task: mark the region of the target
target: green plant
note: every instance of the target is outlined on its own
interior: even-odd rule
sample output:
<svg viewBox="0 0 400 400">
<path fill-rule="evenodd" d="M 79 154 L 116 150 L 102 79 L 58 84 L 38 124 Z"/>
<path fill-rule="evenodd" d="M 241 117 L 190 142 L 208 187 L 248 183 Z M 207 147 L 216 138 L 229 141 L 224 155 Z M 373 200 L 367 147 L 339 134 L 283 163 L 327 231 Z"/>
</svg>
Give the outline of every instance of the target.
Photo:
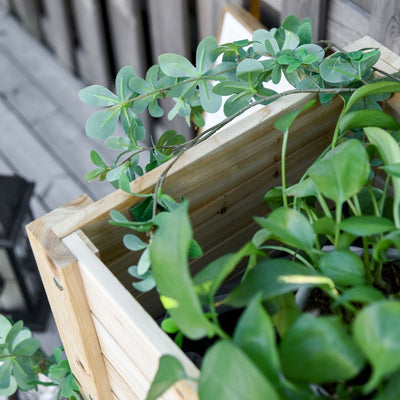
<svg viewBox="0 0 400 400">
<path fill-rule="evenodd" d="M 62 354 L 62 349 L 58 348 L 54 350 L 54 354 L 50 357 L 46 357 L 40 349 L 40 341 L 32 336 L 32 332 L 28 328 L 23 326 L 23 322 L 21 321 L 14 323 L 2 315 L 0 315 L 0 357 L 1 361 L 0 370 L 0 396 L 10 396 L 18 390 L 24 391 L 37 390 L 39 386 L 54 386 L 58 387 L 54 395 L 54 399 L 66 398 L 71 399 L 80 399 L 79 390 L 78 386 L 72 374 L 67 360 L 63 359 Z M 41 376 L 47 377 L 46 380 L 39 380 Z"/>
<path fill-rule="evenodd" d="M 159 64 L 150 68 L 145 80 L 137 77 L 131 67 L 122 68 L 116 79 L 117 95 L 98 85 L 87 87 L 80 94 L 82 100 L 90 104 L 109 107 L 90 117 L 86 127 L 88 136 L 106 140 L 106 146 L 120 152 L 112 166 L 107 166 L 95 151 L 91 156 L 97 168 L 88 174 L 87 179 L 106 179 L 130 193 L 129 182 L 144 172 L 139 167 L 139 153 L 151 151 L 146 171 L 174 158 L 162 174 L 154 192 L 132 210 L 133 221 L 115 211 L 111 213 L 111 222 L 148 235 L 148 243 L 133 233 L 123 239 L 129 249 L 143 252 L 138 264 L 130 272 L 140 280 L 135 286 L 146 291 L 156 286 L 169 317 L 166 329 L 177 334 L 177 343 L 184 337 L 194 340 L 208 337 L 218 339 L 205 353 L 198 382 L 200 399 L 308 399 L 327 398 L 380 400 L 399 397 L 400 305 L 398 295 L 400 288 L 390 284 L 385 267 L 390 260 L 389 248 L 400 248 L 400 170 L 399 123 L 381 109 L 379 102 L 400 91 L 399 79 L 395 76 L 376 78 L 374 66 L 380 56 L 378 49 L 364 49 L 348 53 L 341 50 L 327 58 L 323 46 L 312 42 L 310 21 L 290 16 L 279 29 L 255 31 L 252 42 L 246 40 L 218 46 L 215 38 L 206 38 L 198 45 L 195 65 L 180 55 L 160 55 Z M 285 156 L 292 122 L 304 109 L 290 112 L 274 123 L 283 134 L 282 155 L 282 185 L 264 195 L 271 214 L 255 218 L 261 229 L 245 246 L 212 262 L 192 278 L 189 269 L 189 256 L 201 256 L 201 251 L 192 236 L 187 200 L 177 202 L 162 192 L 162 183 L 171 165 L 188 148 L 206 139 L 227 123 L 254 105 L 266 104 L 282 96 L 304 92 L 318 93 L 321 103 L 327 103 L 337 94 L 345 102 L 330 144 L 296 185 L 287 185 Z M 155 118 L 164 114 L 158 103 L 165 97 L 173 98 L 176 104 L 169 113 L 169 119 L 179 114 L 199 127 L 203 125 L 202 111 L 215 112 L 222 106 L 221 96 L 228 96 L 224 106 L 225 120 L 188 142 L 175 132 L 169 130 L 151 147 L 140 146 L 146 135 L 138 115 L 146 109 Z M 232 334 L 221 326 L 216 294 L 238 264 L 248 260 L 240 282 L 221 303 L 243 311 Z M 178 379 L 190 379 L 176 359 L 168 355 L 161 358 L 158 372 L 146 399 L 156 399 Z M 324 314 L 315 315 L 307 311 L 313 297 L 304 302 L 299 295 L 310 289 L 324 300 Z M 283 94 L 264 87 L 267 82 L 279 83 L 282 73 L 295 88 Z M 112 137 L 120 117 L 126 137 Z M 383 177 L 383 185 L 374 185 L 375 174 Z M 361 254 L 354 252 L 357 244 Z"/>
</svg>

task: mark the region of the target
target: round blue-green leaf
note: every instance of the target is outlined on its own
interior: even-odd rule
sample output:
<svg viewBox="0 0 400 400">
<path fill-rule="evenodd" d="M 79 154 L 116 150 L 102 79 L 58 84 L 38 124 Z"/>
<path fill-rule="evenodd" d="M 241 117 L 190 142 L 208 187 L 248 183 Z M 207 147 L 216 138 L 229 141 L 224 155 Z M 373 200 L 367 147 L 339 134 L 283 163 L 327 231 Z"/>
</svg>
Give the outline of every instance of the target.
<svg viewBox="0 0 400 400">
<path fill-rule="evenodd" d="M 193 77 L 199 75 L 196 69 L 190 61 L 184 57 L 180 55 L 171 53 L 167 53 L 159 56 L 159 59 L 158 59 L 160 67 L 163 73 L 169 76 L 174 77 Z"/>
<path fill-rule="evenodd" d="M 92 85 L 82 89 L 79 93 L 79 97 L 82 102 L 95 106 L 109 106 L 114 105 L 119 103 L 118 97 L 108 89 L 100 85 Z"/>
<path fill-rule="evenodd" d="M 354 320 L 353 329 L 354 336 L 358 345 L 361 349 L 372 366 L 372 375 L 369 382 L 364 388 L 364 393 L 368 393 L 377 387 L 386 375 L 400 369 L 400 302 L 385 300 L 378 302 L 372 303 L 359 312 Z"/>
<path fill-rule="evenodd" d="M 123 238 L 123 242 L 126 248 L 127 247 L 129 250 L 133 251 L 137 251 L 142 250 L 148 247 L 148 244 L 144 242 L 137 236 L 133 234 L 126 234 Z"/>
<path fill-rule="evenodd" d="M 348 333 L 343 323 L 338 317 L 317 317 L 304 312 L 289 329 L 280 344 L 280 351 L 283 373 L 290 379 L 307 383 L 326 383 L 352 379 L 361 371 L 365 363 L 365 358 Z"/>
<path fill-rule="evenodd" d="M 239 63 L 236 73 L 238 78 L 252 85 L 255 85 L 260 74 L 264 72 L 264 67 L 262 63 L 254 59 L 245 59 Z"/>
<path fill-rule="evenodd" d="M 119 120 L 120 110 L 110 110 L 106 109 L 98 112 L 92 115 L 87 121 L 85 129 L 87 136 L 97 139 L 100 139 L 104 140 L 113 135 L 116 129 Z"/>
<path fill-rule="evenodd" d="M 224 400 L 280 400 L 280 398 L 271 382 L 267 380 L 260 370 L 256 366 L 245 354 L 245 353 L 231 342 L 225 341 L 219 341 L 207 351 L 203 361 L 199 386 L 199 396 L 201 399 Z"/>
<path fill-rule="evenodd" d="M 117 93 L 119 97 L 122 101 L 126 100 L 130 97 L 133 92 L 133 90 L 131 89 L 129 84 L 130 80 L 136 76 L 134 69 L 130 66 L 124 66 L 126 67 L 121 68 L 116 77 L 115 81 Z"/>
<path fill-rule="evenodd" d="M 331 278 L 338 285 L 350 286 L 351 285 L 364 285 L 366 282 L 365 271 L 363 263 L 360 257 L 348 250 L 333 250 L 322 257 L 319 265 L 323 274 Z"/>
<path fill-rule="evenodd" d="M 342 83 L 348 83 L 358 78 L 357 70 L 343 57 L 337 56 L 333 56 L 322 61 L 320 65 L 320 74 L 323 79 L 327 82 L 335 84 Z"/>
</svg>

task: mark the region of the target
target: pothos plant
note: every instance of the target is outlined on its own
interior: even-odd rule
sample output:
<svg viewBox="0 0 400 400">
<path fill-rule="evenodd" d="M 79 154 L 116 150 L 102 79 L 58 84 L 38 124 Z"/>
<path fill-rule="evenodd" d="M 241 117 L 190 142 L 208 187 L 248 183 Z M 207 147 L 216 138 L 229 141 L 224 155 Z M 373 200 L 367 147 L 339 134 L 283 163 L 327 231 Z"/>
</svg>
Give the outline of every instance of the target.
<svg viewBox="0 0 400 400">
<path fill-rule="evenodd" d="M 163 356 L 147 398 L 156 399 L 178 379 L 196 379 L 200 399 L 312 399 L 325 398 L 386 400 L 400 398 L 400 315 L 399 288 L 388 278 L 386 266 L 391 260 L 391 248 L 400 248 L 400 152 L 397 121 L 381 109 L 379 102 L 400 91 L 398 76 L 375 77 L 380 50 L 367 48 L 351 52 L 340 50 L 326 58 L 329 42 L 312 43 L 310 21 L 291 16 L 277 29 L 255 31 L 253 39 L 218 45 L 214 37 L 205 38 L 197 47 L 195 64 L 178 54 L 163 54 L 142 80 L 131 67 L 124 67 L 116 77 L 116 94 L 96 84 L 79 92 L 85 103 L 108 107 L 93 115 L 87 122 L 86 131 L 89 136 L 105 140 L 106 146 L 119 152 L 113 165 L 106 165 L 98 153 L 92 151 L 91 158 L 97 168 L 87 174 L 87 179 L 107 180 L 130 193 L 130 181 L 144 173 L 139 162 L 139 154 L 149 150 L 150 159 L 145 172 L 173 159 L 161 175 L 154 193 L 145 195 L 142 203 L 132 209 L 132 220 L 113 210 L 110 222 L 148 235 L 147 242 L 134 233 L 124 236 L 126 248 L 143 252 L 138 263 L 129 270 L 139 280 L 133 285 L 141 291 L 156 287 L 168 315 L 162 326 L 181 342 L 183 337 L 191 339 L 215 338 L 202 360 L 200 377 L 188 377 L 179 361 L 168 355 Z M 303 92 L 318 93 L 321 103 L 327 103 L 338 94 L 344 101 L 330 145 L 307 170 L 303 178 L 295 185 L 287 185 L 285 156 L 291 125 L 301 110 L 291 111 L 274 123 L 282 133 L 282 184 L 264 196 L 271 213 L 266 217 L 254 217 L 261 229 L 242 248 L 215 260 L 191 278 L 188 258 L 201 256 L 201 249 L 192 236 L 187 200 L 176 201 L 162 191 L 162 183 L 172 164 L 185 150 L 207 138 L 246 110 L 258 104 L 266 104 L 283 96 Z M 166 131 L 155 144 L 142 146 L 146 131 L 138 115 L 146 110 L 156 119 L 165 113 L 159 104 L 167 96 L 176 102 L 167 116 L 171 119 L 179 115 L 200 128 L 204 123 L 202 112 L 217 112 L 225 95 L 225 120 L 188 141 L 174 131 Z M 214 301 L 218 291 L 238 265 L 248 260 L 238 285 L 222 300 Z M 233 331 L 228 333 L 220 323 L 220 304 L 242 311 Z M 309 312 L 311 296 L 304 301 L 303 293 L 310 288 L 324 300 L 324 311 Z M 294 88 L 281 94 L 265 87 L 268 82 L 278 83 L 283 74 Z M 119 120 L 126 136 L 113 136 Z M 376 174 L 384 178 L 381 186 L 374 184 Z M 391 271 L 397 272 L 397 264 L 391 264 Z"/>
</svg>

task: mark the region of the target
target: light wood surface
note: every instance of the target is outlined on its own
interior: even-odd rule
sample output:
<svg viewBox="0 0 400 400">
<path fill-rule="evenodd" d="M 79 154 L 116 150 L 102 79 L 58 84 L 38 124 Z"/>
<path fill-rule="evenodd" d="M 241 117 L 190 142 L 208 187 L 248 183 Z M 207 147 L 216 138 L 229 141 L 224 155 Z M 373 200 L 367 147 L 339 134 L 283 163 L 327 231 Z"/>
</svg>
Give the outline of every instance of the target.
<svg viewBox="0 0 400 400">
<path fill-rule="evenodd" d="M 52 224 L 60 218 L 70 215 L 77 208 L 86 206 L 92 201 L 86 196 L 82 196 L 73 203 L 52 212 L 47 216 L 35 221 L 28 225 L 27 230 L 29 238 L 52 310 L 70 365 L 79 383 L 83 395 L 94 399 L 111 400 L 112 396 L 102 355 L 100 349 L 96 331 L 92 320 L 81 277 L 77 260 L 54 233 L 51 229 Z"/>
</svg>

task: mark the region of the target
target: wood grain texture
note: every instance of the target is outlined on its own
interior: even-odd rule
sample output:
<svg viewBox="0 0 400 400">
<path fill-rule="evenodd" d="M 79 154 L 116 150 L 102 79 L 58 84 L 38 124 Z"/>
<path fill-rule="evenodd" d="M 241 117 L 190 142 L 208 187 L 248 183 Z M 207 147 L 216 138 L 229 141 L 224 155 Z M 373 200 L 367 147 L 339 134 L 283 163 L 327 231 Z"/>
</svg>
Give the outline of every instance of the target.
<svg viewBox="0 0 400 400">
<path fill-rule="evenodd" d="M 76 27 L 76 32 L 78 39 L 79 47 L 76 54 L 78 66 L 78 70 L 81 76 L 90 82 L 110 87 L 112 82 L 110 60 L 107 50 L 107 45 L 103 23 L 102 8 L 101 10 L 100 0 L 72 0 L 73 8 L 73 14 Z"/>
<path fill-rule="evenodd" d="M 53 0 L 44 0 L 43 5 L 46 12 L 41 22 L 44 33 L 43 36 L 45 41 L 55 53 L 58 58 L 71 70 L 75 70 L 74 42 L 73 44 L 74 33 L 72 29 L 71 18 L 71 11 L 66 0 L 59 0 L 56 2 Z"/>
<path fill-rule="evenodd" d="M 327 7 L 328 3 L 327 0 L 286 0 L 281 3 L 281 20 L 283 20 L 289 15 L 295 15 L 301 20 L 304 18 L 311 18 L 312 22 L 312 26 L 313 40 L 315 41 L 320 40 L 325 38 L 326 17 Z"/>
<path fill-rule="evenodd" d="M 79 383 L 83 395 L 88 398 L 109 400 L 113 399 L 109 385 L 108 379 L 97 336 L 91 316 L 82 281 L 78 263 L 76 259 L 51 229 L 52 224 L 69 215 L 79 208 L 87 205 L 92 201 L 86 196 L 82 196 L 74 202 L 67 205 L 28 225 L 27 230 L 29 238 L 52 310 L 71 368 Z"/>
<path fill-rule="evenodd" d="M 373 6 L 371 14 L 371 18 L 369 31 L 369 35 L 379 42 L 388 47 L 398 55 L 400 52 L 400 2 L 396 0 L 377 0 L 373 2 Z"/>
<path fill-rule="evenodd" d="M 170 354 L 176 356 L 181 362 L 189 376 L 198 377 L 199 371 L 191 362 L 158 326 L 150 316 L 121 285 L 102 263 L 90 250 L 75 233 L 63 239 L 64 244 L 70 249 L 79 260 L 82 277 L 89 305 L 99 336 L 102 351 L 105 357 L 117 372 L 128 384 L 135 395 L 140 399 L 144 399 L 158 366 L 158 360 L 162 354 Z M 193 400 L 197 398 L 194 384 L 182 381 L 177 384 L 161 398 L 165 400 Z"/>
</svg>

